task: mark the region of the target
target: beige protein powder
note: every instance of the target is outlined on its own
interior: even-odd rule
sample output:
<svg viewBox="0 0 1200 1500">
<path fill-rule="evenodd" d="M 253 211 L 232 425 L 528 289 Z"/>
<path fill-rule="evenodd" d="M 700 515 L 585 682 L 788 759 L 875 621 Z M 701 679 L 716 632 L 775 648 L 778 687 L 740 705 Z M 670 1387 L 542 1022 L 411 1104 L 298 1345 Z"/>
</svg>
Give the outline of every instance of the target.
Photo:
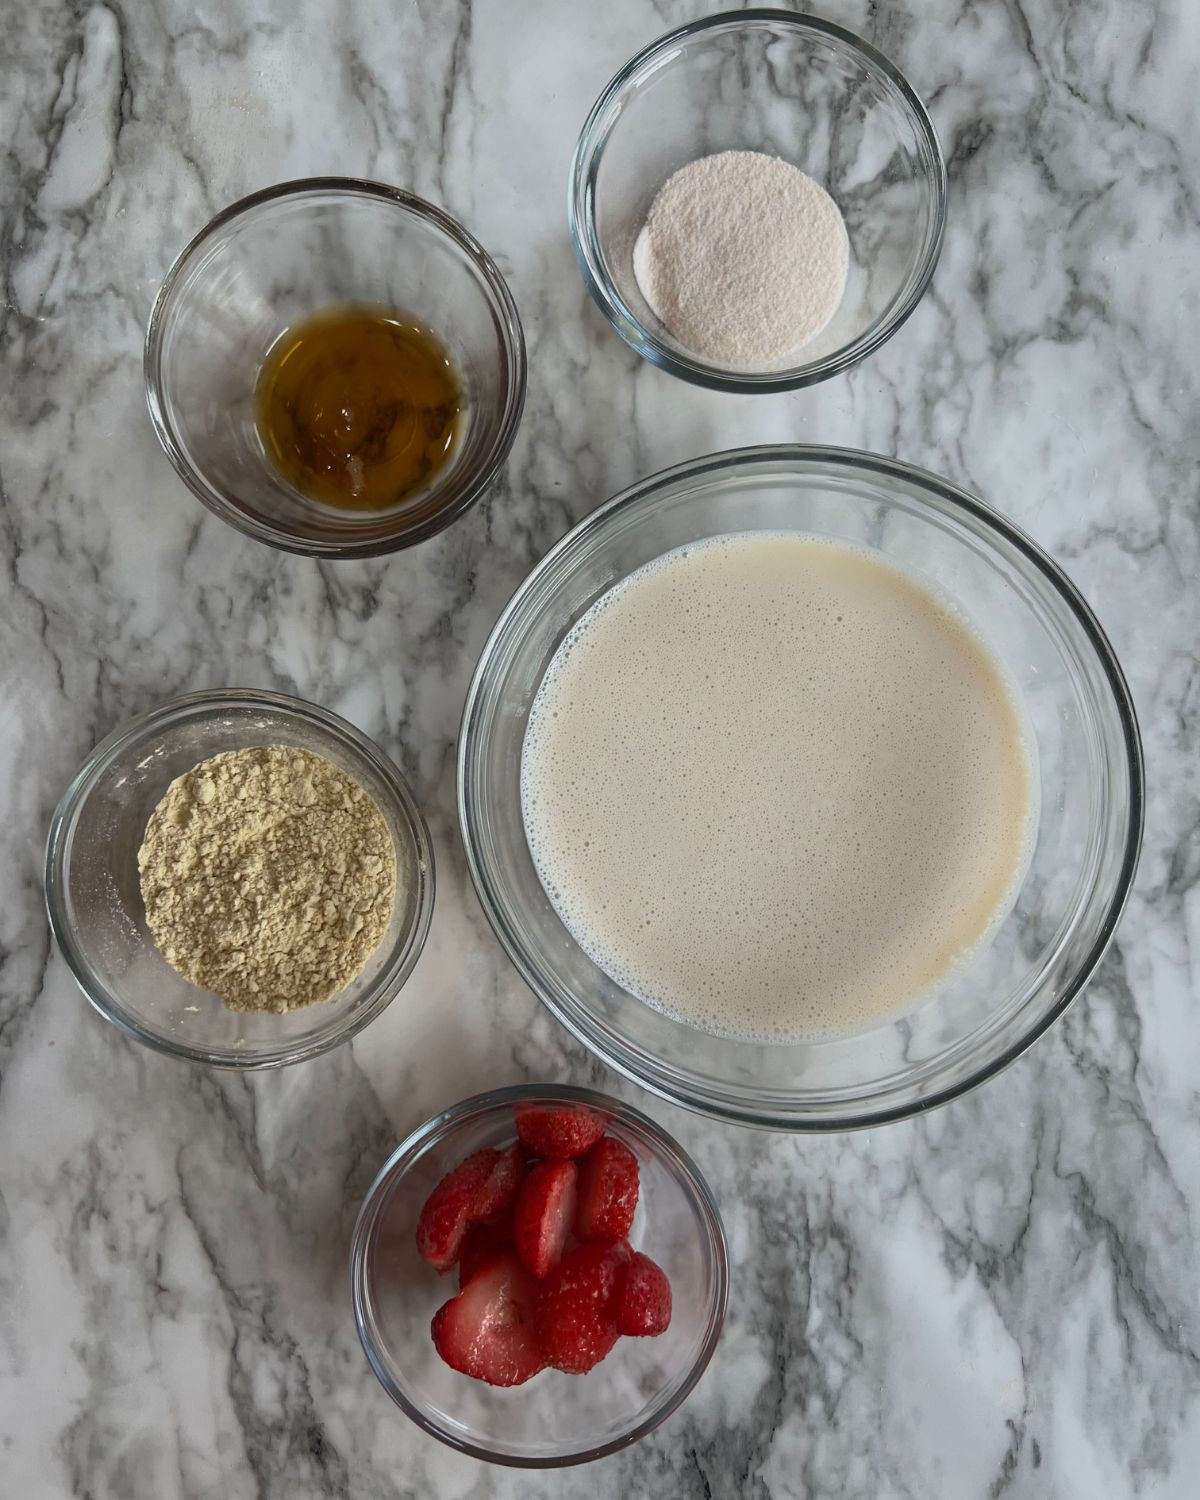
<svg viewBox="0 0 1200 1500">
<path fill-rule="evenodd" d="M 148 822 L 138 861 L 146 919 L 156 945 L 172 967 L 194 984 L 217 995 L 233 1010 L 281 1013 L 331 997 L 359 974 L 387 931 L 396 895 L 396 855 L 390 833 L 374 801 L 351 777 L 323 757 L 301 749 L 276 745 L 235 750 L 205 760 L 172 782 Z"/>
</svg>

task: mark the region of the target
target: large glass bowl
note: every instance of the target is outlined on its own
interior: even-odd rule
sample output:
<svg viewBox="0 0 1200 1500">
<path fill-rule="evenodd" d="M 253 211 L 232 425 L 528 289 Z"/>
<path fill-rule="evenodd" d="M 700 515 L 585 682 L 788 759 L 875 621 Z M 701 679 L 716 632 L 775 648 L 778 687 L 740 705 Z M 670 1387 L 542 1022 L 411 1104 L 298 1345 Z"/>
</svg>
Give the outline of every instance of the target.
<svg viewBox="0 0 1200 1500">
<path fill-rule="evenodd" d="M 1119 666 L 1097 621 L 1069 580 L 1033 542 L 992 509 L 933 475 L 864 452 L 780 445 L 704 457 L 645 480 L 604 505 L 561 540 L 521 585 L 487 642 L 468 694 L 460 743 L 458 807 L 469 866 L 484 910 L 521 975 L 559 1020 L 605 1061 L 660 1095 L 714 1116 L 777 1129 L 818 1130 L 863 1126 L 910 1115 L 959 1095 L 1000 1071 L 1046 1029 L 1082 989 L 1110 942 L 1134 876 L 1143 820 L 1142 761 L 1134 709 Z M 932 999 L 903 1018 L 884 1020 L 851 1037 L 788 1046 L 718 1039 L 663 1015 L 623 989 L 590 959 L 562 924 L 537 878 L 522 823 L 518 773 L 528 714 L 542 677 L 564 635 L 603 593 L 646 562 L 672 549 L 719 533 L 794 530 L 868 545 L 929 581 L 963 610 L 1021 688 L 1036 742 L 1040 823 L 1027 873 L 1012 911 L 991 942 Z"/>
<path fill-rule="evenodd" d="M 428 932 L 434 899 L 433 855 L 425 822 L 398 770 L 368 738 L 338 716 L 304 701 L 265 691 L 198 692 L 167 702 L 113 733 L 97 746 L 66 791 L 52 819 L 46 857 L 45 890 L 51 929 L 81 990 L 97 1011 L 129 1036 L 157 1050 L 190 1061 L 232 1069 L 268 1068 L 307 1060 L 348 1039 L 385 1010 L 414 968 Z M 146 924 L 136 859 L 151 814 L 173 779 L 215 754 L 261 745 L 286 745 L 324 756 L 357 782 L 374 800 L 392 837 L 398 868 L 397 898 L 387 930 L 361 973 L 330 999 L 277 1015 L 236 1012 L 183 977 L 160 955 Z"/>
<path fill-rule="evenodd" d="M 708 17 L 668 33 L 633 58 L 608 84 L 589 114 L 575 151 L 568 193 L 569 224 L 577 260 L 587 288 L 618 333 L 640 354 L 676 376 L 710 388 L 739 392 L 770 392 L 807 386 L 842 371 L 869 355 L 896 331 L 916 306 L 930 282 L 940 252 L 946 216 L 946 172 L 933 124 L 913 88 L 888 59 L 855 35 L 825 20 L 784 11 L 751 9 Z M 673 336 L 643 298 L 633 272 L 633 244 L 659 189 L 674 171 L 699 157 L 726 150 L 753 150 L 777 156 L 804 170 L 832 195 L 846 224 L 851 254 L 843 302 L 827 327 L 795 356 L 760 367 L 725 365 L 697 355 Z"/>
<path fill-rule="evenodd" d="M 207 507 L 239 530 L 281 549 L 327 558 L 376 555 L 420 542 L 450 524 L 483 494 L 509 452 L 520 421 L 526 381 L 525 348 L 516 306 L 496 264 L 469 232 L 442 209 L 398 188 L 355 179 L 317 178 L 278 185 L 239 201 L 216 216 L 181 253 L 163 281 L 149 321 L 144 358 L 148 406 L 158 437 L 177 473 Z M 353 511 L 322 504 L 297 491 L 268 458 L 254 416 L 257 377 L 271 348 L 288 328 L 320 310 L 344 304 L 373 304 L 408 312 L 438 335 L 462 377 L 466 409 L 462 434 L 430 485 L 386 511 Z"/>
<path fill-rule="evenodd" d="M 359 1212 L 351 1252 L 352 1291 L 357 1330 L 372 1368 L 392 1400 L 425 1431 L 463 1452 L 497 1463 L 536 1469 L 584 1463 L 620 1449 L 650 1433 L 684 1401 L 706 1370 L 721 1334 L 728 1293 L 728 1258 L 720 1214 L 708 1186 L 689 1157 L 664 1130 L 639 1111 L 605 1095 L 566 1086 L 527 1085 L 507 1088 L 464 1100 L 420 1127 L 401 1144 L 380 1170 Z M 657 1338 L 623 1338 L 603 1361 L 583 1377 L 546 1370 L 524 1386 L 497 1389 L 469 1378 L 445 1365 L 430 1340 L 430 1322 L 438 1307 L 458 1290 L 454 1274 L 440 1277 L 416 1254 L 415 1229 L 421 1208 L 435 1184 L 465 1157 L 482 1148 L 505 1146 L 515 1139 L 513 1108 L 516 1103 L 573 1101 L 610 1114 L 608 1133 L 622 1141 L 639 1161 L 640 1196 L 629 1242 L 661 1264 L 672 1284 L 673 1310 L 669 1329 Z"/>
</svg>

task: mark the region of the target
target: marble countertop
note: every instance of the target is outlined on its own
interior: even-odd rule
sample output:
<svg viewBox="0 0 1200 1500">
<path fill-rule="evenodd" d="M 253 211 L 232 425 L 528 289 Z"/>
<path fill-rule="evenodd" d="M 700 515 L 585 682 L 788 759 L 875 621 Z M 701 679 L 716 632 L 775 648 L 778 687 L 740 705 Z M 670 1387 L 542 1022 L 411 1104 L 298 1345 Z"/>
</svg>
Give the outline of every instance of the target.
<svg viewBox="0 0 1200 1500">
<path fill-rule="evenodd" d="M 590 305 L 571 259 L 563 210 L 568 159 L 587 104 L 632 51 L 706 8 L 693 0 L 392 0 L 174 0 L 9 4 L 4 23 L 0 478 L 3 878 L 0 931 L 0 1495 L 28 1500 L 239 1500 L 243 1497 L 713 1497 L 724 1499 L 1194 1496 L 1200 1464 L 1200 957 L 1200 652 L 1197 646 L 1200 162 L 1194 82 L 1200 8 L 1186 0 L 823 0 L 820 10 L 890 53 L 930 105 L 949 162 L 949 230 L 931 293 L 894 341 L 853 373 L 794 396 L 734 398 L 688 388 L 636 359 Z M 1141 875 L 1117 940 L 1086 995 L 1031 1053 L 988 1087 L 921 1120 L 853 1136 L 793 1140 L 718 1126 L 642 1097 L 589 1058 L 540 1008 L 504 959 L 471 894 L 454 820 L 454 742 L 467 679 L 490 625 L 519 578 L 569 525 L 635 478 L 707 450 L 782 438 L 869 447 L 939 471 L 1002 507 L 1064 564 L 1098 611 L 1129 674 L 1145 734 L 1150 800 Z M 375 735 L 410 776 L 435 836 L 441 886 L 430 941 L 404 995 L 356 1042 L 308 1065 L 254 1078 L 192 1070 L 130 1044 L 87 1009 L 49 938 L 40 895 L 43 839 L 53 805 L 92 744 L 131 715 L 189 688 L 264 685 L 316 699 Z M 588 1081 L 638 1099 L 694 1152 L 723 1203 L 734 1265 L 730 1320 L 713 1366 L 689 1403 L 644 1444 L 590 1468 L 541 1477 L 490 1469 L 427 1440 L 390 1406 L 361 1357 L 348 1304 L 345 1257 L 356 1204 L 391 1144 L 437 1108 L 480 1087 L 529 1078 Z M 143 402 L 140 345 L 154 290 L 175 252 L 222 205 L 269 182 L 316 173 L 362 174 L 409 186 L 459 215 L 497 256 L 524 315 L 531 369 L 526 416 L 504 481 L 481 507 L 425 547 L 380 561 L 320 566 L 251 543 L 198 507 L 158 451 Z"/>
</svg>

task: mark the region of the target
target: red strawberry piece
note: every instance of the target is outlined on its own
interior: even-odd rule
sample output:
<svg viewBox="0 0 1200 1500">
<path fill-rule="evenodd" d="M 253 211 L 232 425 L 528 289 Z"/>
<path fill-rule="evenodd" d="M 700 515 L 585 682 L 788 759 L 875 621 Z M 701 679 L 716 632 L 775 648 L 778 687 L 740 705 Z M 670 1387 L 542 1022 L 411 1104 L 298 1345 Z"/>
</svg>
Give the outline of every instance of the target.
<svg viewBox="0 0 1200 1500">
<path fill-rule="evenodd" d="M 622 1277 L 617 1297 L 615 1315 L 619 1333 L 629 1336 L 657 1336 L 666 1330 L 671 1320 L 672 1296 L 669 1280 L 660 1266 L 646 1255 L 639 1252 L 633 1255 Z"/>
<path fill-rule="evenodd" d="M 500 1152 L 485 1148 L 467 1158 L 443 1178 L 433 1190 L 421 1211 L 416 1231 L 417 1247 L 421 1257 L 443 1274 L 456 1261 L 479 1194 L 490 1178 L 500 1158 Z"/>
<path fill-rule="evenodd" d="M 487 1224 L 473 1224 L 468 1229 L 461 1248 L 458 1273 L 460 1290 L 486 1264 L 499 1254 L 513 1248 L 513 1222 L 511 1212 L 498 1222 Z"/>
<path fill-rule="evenodd" d="M 497 1256 L 477 1272 L 458 1295 L 444 1304 L 431 1320 L 431 1338 L 443 1360 L 454 1369 L 495 1386 L 512 1386 L 524 1383 L 544 1368 L 544 1360 L 535 1334 L 534 1315 L 539 1286 L 511 1252 Z"/>
<path fill-rule="evenodd" d="M 577 1169 L 574 1161 L 542 1161 L 530 1170 L 517 1195 L 514 1222 L 514 1242 L 521 1261 L 535 1277 L 544 1278 L 561 1259 L 575 1213 Z"/>
<path fill-rule="evenodd" d="M 595 1145 L 603 1133 L 607 1120 L 606 1116 L 576 1104 L 550 1105 L 535 1104 L 515 1105 L 514 1112 L 518 1134 L 522 1142 L 535 1156 L 558 1160 L 578 1157 Z"/>
<path fill-rule="evenodd" d="M 444 1178 L 427 1200 L 418 1225 L 418 1247 L 422 1256 L 440 1271 L 445 1271 L 459 1257 L 468 1227 L 479 1222 L 505 1225 L 505 1234 L 491 1244 L 512 1243 L 511 1216 L 517 1190 L 525 1170 L 525 1155 L 520 1143 L 515 1143 L 503 1152 L 487 1149 L 477 1152 Z"/>
<path fill-rule="evenodd" d="M 618 1275 L 626 1259 L 620 1246 L 588 1244 L 569 1252 L 543 1284 L 535 1312 L 536 1329 L 546 1364 L 567 1373 L 585 1374 L 609 1353 L 620 1334 L 614 1317 Z"/>
<path fill-rule="evenodd" d="M 496 1163 L 476 1197 L 471 1214 L 473 1220 L 488 1223 L 500 1221 L 511 1208 L 525 1170 L 525 1159 L 520 1143 L 515 1143 L 500 1154 Z"/>
<path fill-rule="evenodd" d="M 579 1178 L 574 1230 L 579 1239 L 586 1241 L 615 1241 L 625 1238 L 632 1226 L 639 1195 L 639 1175 L 636 1157 L 623 1143 L 610 1136 L 605 1136 L 578 1162 Z"/>
</svg>

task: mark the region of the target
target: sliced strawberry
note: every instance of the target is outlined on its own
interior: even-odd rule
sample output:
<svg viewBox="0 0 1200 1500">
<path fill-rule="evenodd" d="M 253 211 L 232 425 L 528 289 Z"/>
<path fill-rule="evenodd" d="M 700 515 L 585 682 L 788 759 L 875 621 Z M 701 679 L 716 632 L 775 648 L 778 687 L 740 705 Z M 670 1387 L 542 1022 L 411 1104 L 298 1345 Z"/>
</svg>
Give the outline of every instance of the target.
<svg viewBox="0 0 1200 1500">
<path fill-rule="evenodd" d="M 603 1133 L 607 1120 L 606 1116 L 576 1104 L 549 1105 L 541 1104 L 515 1105 L 514 1112 L 517 1130 L 522 1142 L 536 1156 L 551 1159 L 567 1159 L 580 1156 L 594 1145 Z"/>
<path fill-rule="evenodd" d="M 639 1175 L 636 1157 L 623 1143 L 610 1136 L 605 1136 L 578 1163 L 579 1177 L 574 1231 L 580 1240 L 616 1242 L 628 1235 L 633 1222 L 639 1194 Z"/>
<path fill-rule="evenodd" d="M 524 1153 L 519 1143 L 515 1143 L 500 1154 L 496 1163 L 476 1197 L 471 1214 L 473 1220 L 488 1223 L 499 1221 L 511 1208 L 525 1170 Z"/>
<path fill-rule="evenodd" d="M 616 1301 L 615 1318 L 620 1333 L 629 1336 L 656 1336 L 666 1331 L 671 1319 L 672 1295 L 669 1280 L 660 1266 L 646 1255 L 639 1252 L 633 1255 L 621 1279 Z"/>
<path fill-rule="evenodd" d="M 620 1334 L 614 1317 L 618 1275 L 628 1255 L 620 1246 L 588 1244 L 571 1251 L 544 1282 L 536 1307 L 535 1324 L 546 1364 L 567 1373 L 584 1374 L 609 1353 Z"/>
<path fill-rule="evenodd" d="M 530 1170 L 517 1195 L 514 1222 L 514 1242 L 521 1261 L 535 1277 L 544 1278 L 561 1259 L 575 1213 L 577 1169 L 574 1161 L 542 1161 Z"/>
<path fill-rule="evenodd" d="M 474 1224 L 469 1227 L 462 1243 L 458 1266 L 459 1287 L 463 1288 L 482 1267 L 502 1252 L 513 1249 L 513 1219 L 510 1211 L 499 1222 L 487 1224 Z"/>
<path fill-rule="evenodd" d="M 416 1232 L 417 1248 L 423 1259 L 443 1274 L 456 1261 L 479 1194 L 489 1180 L 500 1159 L 500 1153 L 491 1149 L 484 1149 L 467 1158 L 443 1178 L 433 1190 L 421 1211 Z"/>
<path fill-rule="evenodd" d="M 431 1323 L 432 1340 L 444 1361 L 457 1371 L 496 1386 L 514 1386 L 526 1382 L 544 1368 L 544 1360 L 534 1330 L 534 1313 L 539 1286 L 511 1252 L 496 1257 L 473 1276 L 461 1292 L 438 1309 Z"/>
</svg>

